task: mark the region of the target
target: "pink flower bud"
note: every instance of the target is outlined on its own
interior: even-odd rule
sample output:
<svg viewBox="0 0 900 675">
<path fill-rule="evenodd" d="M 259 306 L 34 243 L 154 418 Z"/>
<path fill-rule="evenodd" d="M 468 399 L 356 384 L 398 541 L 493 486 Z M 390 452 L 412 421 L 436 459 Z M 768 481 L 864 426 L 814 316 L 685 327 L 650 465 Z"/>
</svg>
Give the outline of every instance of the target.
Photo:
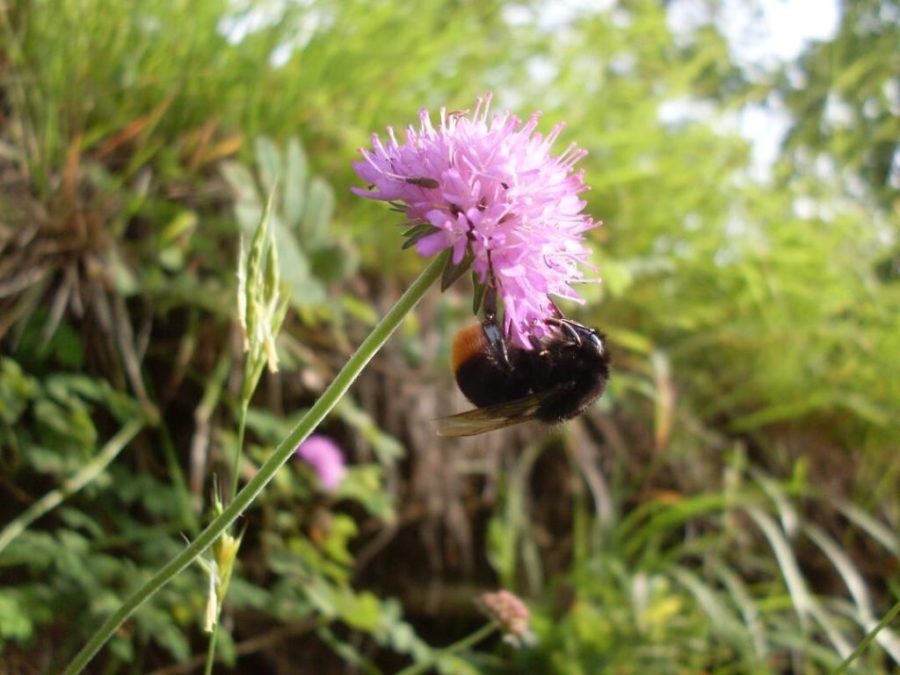
<svg viewBox="0 0 900 675">
<path fill-rule="evenodd" d="M 333 491 L 341 482 L 346 472 L 343 452 L 330 438 L 319 434 L 313 434 L 300 444 L 296 451 L 297 456 L 311 466 L 323 488 L 328 491 Z"/>
</svg>

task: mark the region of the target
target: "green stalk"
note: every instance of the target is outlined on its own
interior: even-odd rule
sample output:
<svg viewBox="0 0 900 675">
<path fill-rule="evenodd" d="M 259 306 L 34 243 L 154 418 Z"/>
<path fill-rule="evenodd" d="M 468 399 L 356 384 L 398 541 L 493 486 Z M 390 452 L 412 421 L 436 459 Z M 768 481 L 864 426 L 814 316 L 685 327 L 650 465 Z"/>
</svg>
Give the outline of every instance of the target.
<svg viewBox="0 0 900 675">
<path fill-rule="evenodd" d="M 145 419 L 133 419 L 127 423 L 108 441 L 100 452 L 86 465 L 58 488 L 46 494 L 31 505 L 4 528 L 0 534 L 0 552 L 13 540 L 33 522 L 59 505 L 68 497 L 77 492 L 96 478 L 130 442 L 145 425 Z"/>
<path fill-rule="evenodd" d="M 63 675 L 75 675 L 80 672 L 127 618 L 174 576 L 194 561 L 243 513 L 284 464 L 292 457 L 296 447 L 314 430 L 343 396 L 367 364 L 383 345 L 405 317 L 421 299 L 430 286 L 440 277 L 447 257 L 445 252 L 431 262 L 363 342 L 307 414 L 278 446 L 269 458 L 217 518 L 212 521 L 182 552 L 165 565 L 124 602 L 96 631 L 88 642 L 63 671 Z"/>
<path fill-rule="evenodd" d="M 239 424 L 237 440 L 233 456 L 232 479 L 228 502 L 233 501 L 238 490 L 240 461 L 244 442 L 246 423 L 250 401 L 249 397 L 243 397 L 240 403 Z M 215 624 L 209 638 L 205 667 L 204 671 L 205 675 L 212 675 L 221 616 L 222 606 L 218 605 L 218 611 Z M 217 588 L 209 592 L 217 592 Z M 224 604 L 224 594 L 221 600 Z"/>
<path fill-rule="evenodd" d="M 398 672 L 397 675 L 416 675 L 426 671 L 432 667 L 442 655 L 453 654 L 470 648 L 477 644 L 491 635 L 499 628 L 499 624 L 494 621 L 492 621 L 487 624 L 476 631 L 445 648 L 435 651 L 426 659 L 418 663 L 413 664 Z"/>
<path fill-rule="evenodd" d="M 846 672 L 849 667 L 868 647 L 876 638 L 879 632 L 890 624 L 900 613 L 900 602 L 897 602 L 878 623 L 865 637 L 856 648 L 840 665 L 834 672 L 834 675 L 840 675 Z"/>
<path fill-rule="evenodd" d="M 238 491 L 240 467 L 240 463 L 246 426 L 246 420 L 250 403 L 249 399 L 245 399 L 240 402 L 240 413 L 238 435 L 233 458 L 231 489 L 229 495 L 229 501 L 233 500 Z"/>
<path fill-rule="evenodd" d="M 212 675 L 215 658 L 215 649 L 216 641 L 219 629 L 219 622 L 218 617 L 215 623 L 209 640 L 204 671 L 204 675 Z"/>
</svg>

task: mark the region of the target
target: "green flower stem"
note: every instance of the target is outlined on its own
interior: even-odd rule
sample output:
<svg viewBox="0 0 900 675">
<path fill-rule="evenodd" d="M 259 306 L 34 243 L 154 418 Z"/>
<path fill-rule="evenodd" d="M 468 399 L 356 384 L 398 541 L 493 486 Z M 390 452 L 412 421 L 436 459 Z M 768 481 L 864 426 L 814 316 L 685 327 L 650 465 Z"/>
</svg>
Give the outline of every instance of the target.
<svg viewBox="0 0 900 675">
<path fill-rule="evenodd" d="M 77 492 L 96 478 L 116 457 L 144 427 L 147 422 L 143 419 L 133 419 L 125 424 L 105 445 L 101 451 L 86 465 L 58 488 L 46 494 L 31 505 L 4 528 L 0 534 L 0 552 L 13 540 L 33 522 L 59 505 L 68 497 Z"/>
<path fill-rule="evenodd" d="M 293 455 L 296 446 L 312 432 L 344 395 L 366 365 L 379 350 L 405 317 L 421 299 L 429 287 L 440 277 L 446 258 L 446 253 L 434 258 L 364 341 L 309 411 L 218 517 L 213 520 L 183 551 L 160 569 L 122 604 L 120 608 L 101 625 L 88 642 L 63 671 L 63 675 L 75 675 L 81 672 L 99 650 L 128 617 L 167 582 L 197 558 L 242 514 L 278 471 Z"/>
<path fill-rule="evenodd" d="M 887 627 L 900 613 L 900 602 L 897 602 L 878 623 L 865 637 L 856 648 L 840 665 L 834 672 L 834 675 L 839 675 L 846 672 L 850 666 L 868 647 L 877 637 L 881 630 Z"/>
<path fill-rule="evenodd" d="M 249 397 L 242 397 L 240 405 L 238 435 L 233 457 L 231 488 L 229 494 L 229 502 L 233 500 L 238 491 L 240 462 L 244 443 L 246 424 L 250 401 Z M 205 675 L 212 675 L 222 608 L 219 604 L 215 624 L 209 638 L 205 667 L 204 671 Z M 227 586 L 221 601 L 224 602 L 224 596 L 227 591 Z"/>
<path fill-rule="evenodd" d="M 238 491 L 240 468 L 240 463 L 246 426 L 246 420 L 250 401 L 246 398 L 240 402 L 240 413 L 238 435 L 233 458 L 231 489 L 229 493 L 230 501 L 234 498 Z"/>
<path fill-rule="evenodd" d="M 491 621 L 478 630 L 445 648 L 433 651 L 428 658 L 418 663 L 413 664 L 398 672 L 397 675 L 416 675 L 430 669 L 442 655 L 453 654 L 470 648 L 482 641 L 498 630 L 500 626 L 497 622 Z"/>
<path fill-rule="evenodd" d="M 204 675 L 212 675 L 215 658 L 215 645 L 216 645 L 219 628 L 219 621 L 217 616 L 217 620 L 213 627 L 213 629 L 209 639 L 204 671 Z"/>
</svg>

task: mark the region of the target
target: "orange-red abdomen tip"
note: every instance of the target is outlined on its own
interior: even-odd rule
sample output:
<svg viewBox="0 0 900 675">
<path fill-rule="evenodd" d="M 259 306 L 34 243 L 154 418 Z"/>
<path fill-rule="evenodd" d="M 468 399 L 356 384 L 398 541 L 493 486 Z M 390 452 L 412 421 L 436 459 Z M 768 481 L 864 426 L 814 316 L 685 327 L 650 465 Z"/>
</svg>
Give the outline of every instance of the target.
<svg viewBox="0 0 900 675">
<path fill-rule="evenodd" d="M 451 359 L 451 364 L 454 374 L 457 373 L 461 365 L 471 358 L 484 352 L 486 344 L 483 328 L 481 324 L 474 324 L 460 330 L 454 338 L 452 346 Z"/>
</svg>

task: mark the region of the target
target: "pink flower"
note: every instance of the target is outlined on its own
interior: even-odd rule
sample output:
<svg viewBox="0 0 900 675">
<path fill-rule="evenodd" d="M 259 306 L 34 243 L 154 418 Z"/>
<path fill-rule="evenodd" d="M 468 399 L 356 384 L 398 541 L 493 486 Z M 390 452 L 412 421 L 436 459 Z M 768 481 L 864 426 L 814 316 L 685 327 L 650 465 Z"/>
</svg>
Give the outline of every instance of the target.
<svg viewBox="0 0 900 675">
<path fill-rule="evenodd" d="M 534 637 L 529 629 L 530 611 L 523 601 L 514 594 L 505 590 L 500 590 L 496 592 L 485 592 L 478 598 L 482 607 L 491 618 L 500 624 L 504 634 L 504 640 L 516 647 L 520 647 L 534 642 Z"/>
<path fill-rule="evenodd" d="M 316 474 L 323 488 L 328 491 L 334 490 L 341 482 L 346 472 L 343 454 L 340 448 L 330 439 L 323 435 L 313 434 L 300 444 L 296 450 L 296 455 L 309 464 Z"/>
<path fill-rule="evenodd" d="M 575 172 L 574 166 L 587 152 L 571 145 L 558 157 L 550 157 L 550 148 L 564 126 L 558 123 L 545 138 L 535 131 L 540 113 L 534 113 L 524 125 L 510 112 L 489 116 L 490 94 L 479 100 L 474 115 L 440 109 L 440 124 L 435 128 L 427 111 L 421 110 L 418 130 L 410 125 L 401 144 L 390 127 L 386 146 L 376 133 L 372 139 L 373 150 L 361 149 L 365 160 L 353 164 L 359 176 L 370 184 L 369 189 L 353 188 L 357 195 L 390 202 L 405 213 L 412 228 L 406 234 L 422 256 L 431 256 L 447 248 L 452 249 L 452 265 L 464 269 L 471 265 L 481 283 L 495 290 L 504 307 L 504 328 L 508 337 L 530 350 L 529 334 L 539 337 L 547 332 L 544 321 L 559 314 L 550 295 L 581 301 L 570 285 L 584 279 L 580 267 L 590 257 L 582 233 L 600 224 L 581 212 L 586 204 L 578 195 L 588 189 L 583 182 L 583 171 Z"/>
</svg>

